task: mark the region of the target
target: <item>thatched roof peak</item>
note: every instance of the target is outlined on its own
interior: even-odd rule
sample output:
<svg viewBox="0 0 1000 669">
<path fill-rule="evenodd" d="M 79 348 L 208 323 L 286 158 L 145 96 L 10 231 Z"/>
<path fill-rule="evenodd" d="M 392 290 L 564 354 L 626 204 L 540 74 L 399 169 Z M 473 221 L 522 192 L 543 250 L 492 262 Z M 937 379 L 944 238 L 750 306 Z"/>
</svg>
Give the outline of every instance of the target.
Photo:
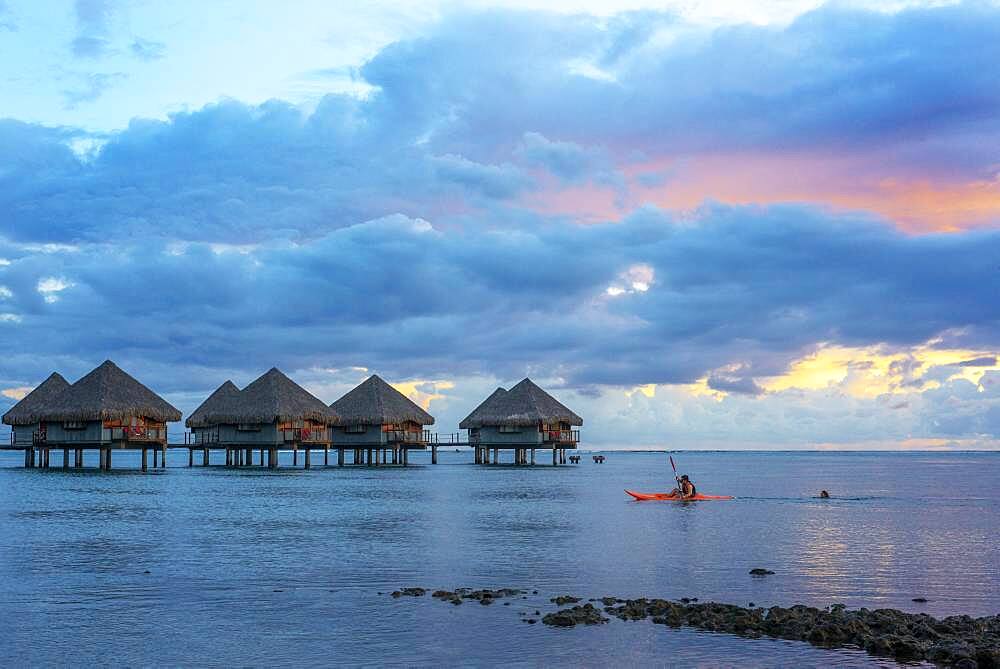
<svg viewBox="0 0 1000 669">
<path fill-rule="evenodd" d="M 332 404 L 331 408 L 341 417 L 341 424 L 368 425 L 396 424 L 410 421 L 423 425 L 432 425 L 435 421 L 434 417 L 377 375 L 373 375 Z"/>
<path fill-rule="evenodd" d="M 59 421 L 122 420 L 136 416 L 164 422 L 178 421 L 181 417 L 180 412 L 158 395 L 121 369 L 113 361 L 107 360 L 86 375 L 51 398 L 26 418 L 32 423 L 46 420 Z"/>
<path fill-rule="evenodd" d="M 578 427 L 583 424 L 582 418 L 573 412 L 526 377 L 508 391 L 502 388 L 498 388 L 460 423 L 460 428 L 465 429 L 487 426 L 529 426 L 544 423 L 564 422 Z"/>
<path fill-rule="evenodd" d="M 187 422 L 190 427 L 201 427 L 212 424 L 266 424 L 289 421 L 310 420 L 327 424 L 340 424 L 339 416 L 321 401 L 289 378 L 274 366 L 241 390 L 233 394 L 234 384 L 231 388 L 224 384 L 211 395 Z M 194 415 L 208 405 L 200 415 Z"/>
<path fill-rule="evenodd" d="M 53 372 L 47 379 L 37 386 L 4 414 L 2 418 L 2 423 L 10 425 L 29 425 L 38 421 L 31 419 L 50 402 L 57 395 L 71 385 L 58 372 Z"/>
<path fill-rule="evenodd" d="M 212 393 L 185 421 L 186 427 L 205 427 L 218 422 L 214 417 L 231 411 L 234 404 L 239 398 L 240 390 L 231 380 L 227 380 Z"/>
</svg>

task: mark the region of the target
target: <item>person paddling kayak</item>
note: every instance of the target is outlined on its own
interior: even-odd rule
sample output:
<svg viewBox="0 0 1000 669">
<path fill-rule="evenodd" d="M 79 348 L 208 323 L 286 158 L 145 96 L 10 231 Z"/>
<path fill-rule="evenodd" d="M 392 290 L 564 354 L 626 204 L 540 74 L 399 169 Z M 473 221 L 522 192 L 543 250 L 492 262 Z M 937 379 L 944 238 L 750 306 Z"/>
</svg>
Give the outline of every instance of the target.
<svg viewBox="0 0 1000 669">
<path fill-rule="evenodd" d="M 680 488 L 675 488 L 672 492 L 673 495 L 679 496 L 684 499 L 691 498 L 697 495 L 697 491 L 695 486 L 689 479 L 688 475 L 683 474 L 678 481 Z"/>
</svg>

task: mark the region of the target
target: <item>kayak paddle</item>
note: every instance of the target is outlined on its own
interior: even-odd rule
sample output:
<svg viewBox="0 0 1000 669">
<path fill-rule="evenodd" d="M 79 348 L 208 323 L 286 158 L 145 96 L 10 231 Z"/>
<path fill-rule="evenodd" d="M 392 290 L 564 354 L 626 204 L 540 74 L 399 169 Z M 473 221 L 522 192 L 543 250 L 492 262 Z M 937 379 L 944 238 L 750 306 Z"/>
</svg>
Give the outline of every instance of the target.
<svg viewBox="0 0 1000 669">
<path fill-rule="evenodd" d="M 679 476 L 678 478 L 676 467 L 672 457 L 668 455 L 675 477 L 675 480 L 677 484 L 678 496 L 683 498 L 683 489 Z"/>
</svg>

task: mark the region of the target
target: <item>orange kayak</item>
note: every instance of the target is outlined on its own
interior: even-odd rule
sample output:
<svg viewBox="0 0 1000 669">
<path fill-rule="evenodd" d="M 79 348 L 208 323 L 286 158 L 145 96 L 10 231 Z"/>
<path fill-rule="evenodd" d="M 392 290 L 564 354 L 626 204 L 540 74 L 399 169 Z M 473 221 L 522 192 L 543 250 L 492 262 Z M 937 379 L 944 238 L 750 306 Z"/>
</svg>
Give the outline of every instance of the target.
<svg viewBox="0 0 1000 669">
<path fill-rule="evenodd" d="M 688 498 L 683 498 L 671 493 L 643 493 L 627 490 L 624 491 L 638 501 L 698 501 L 721 500 L 732 500 L 732 496 L 705 495 L 700 493 Z"/>
</svg>

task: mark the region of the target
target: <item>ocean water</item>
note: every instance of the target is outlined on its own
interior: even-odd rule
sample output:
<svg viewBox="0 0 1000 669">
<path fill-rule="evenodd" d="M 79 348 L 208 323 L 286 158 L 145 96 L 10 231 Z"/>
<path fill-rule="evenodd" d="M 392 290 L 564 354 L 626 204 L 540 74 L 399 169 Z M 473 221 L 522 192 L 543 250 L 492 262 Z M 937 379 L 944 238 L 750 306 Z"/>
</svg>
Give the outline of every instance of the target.
<svg viewBox="0 0 1000 669">
<path fill-rule="evenodd" d="M 441 465 L 429 466 L 429 454 L 415 455 L 408 469 L 188 469 L 186 451 L 171 452 L 168 470 L 145 474 L 123 468 L 138 465 L 137 455 L 116 454 L 112 473 L 62 471 L 60 454 L 51 471 L 23 470 L 21 453 L 0 453 L 0 665 L 221 666 L 411 665 L 604 666 L 895 666 L 859 651 L 818 649 L 803 643 L 738 637 L 615 620 L 600 627 L 559 629 L 521 623 L 521 611 L 554 610 L 547 598 L 558 595 L 688 597 L 740 604 L 891 607 L 940 615 L 1000 613 L 1000 453 L 678 453 L 673 456 L 702 492 L 736 495 L 735 501 L 686 504 L 629 501 L 622 489 L 669 490 L 673 478 L 664 454 L 606 452 L 607 463 L 543 467 L 480 467 L 467 451 L 441 454 Z M 520 587 L 540 594 L 486 607 L 473 602 L 456 607 L 427 597 L 392 599 L 384 593 L 400 587 Z M 762 579 L 747 575 L 752 567 L 772 568 L 776 574 Z M 832 500 L 815 499 L 820 489 L 830 490 Z"/>
</svg>

